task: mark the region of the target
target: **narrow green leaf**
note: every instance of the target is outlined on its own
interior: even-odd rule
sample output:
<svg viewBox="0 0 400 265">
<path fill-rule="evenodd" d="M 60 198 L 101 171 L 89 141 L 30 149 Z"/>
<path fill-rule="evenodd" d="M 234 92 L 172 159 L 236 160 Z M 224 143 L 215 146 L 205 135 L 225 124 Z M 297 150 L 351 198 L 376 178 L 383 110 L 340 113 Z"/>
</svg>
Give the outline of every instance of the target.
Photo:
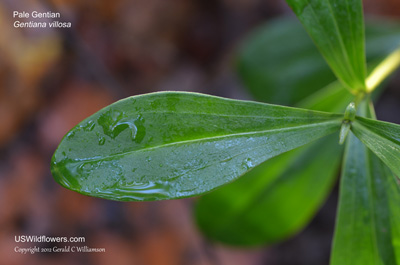
<svg viewBox="0 0 400 265">
<path fill-rule="evenodd" d="M 370 149 L 399 177 L 400 175 L 400 125 L 395 124 L 386 122 L 380 121 L 359 117 L 358 116 L 352 125 L 352 130 L 357 137 Z"/>
<path fill-rule="evenodd" d="M 275 156 L 337 131 L 340 127 L 342 117 L 338 114 L 332 114 L 245 101 L 232 100 L 192 93 L 164 92 L 132 97 L 119 101 L 103 109 L 80 123 L 65 136 L 52 158 L 52 173 L 58 183 L 68 188 L 87 195 L 115 200 L 151 200 L 172 199 L 198 195 L 214 189 L 236 179 L 257 165 Z"/>
<path fill-rule="evenodd" d="M 197 224 L 207 237 L 227 244 L 252 246 L 277 242 L 296 233 L 305 226 L 314 215 L 330 190 L 335 179 L 340 160 L 341 146 L 337 144 L 338 135 L 336 134 L 306 146 L 281 155 L 270 160 L 257 167 L 237 181 L 199 199 L 195 209 Z"/>
<path fill-rule="evenodd" d="M 316 44 L 325 59 L 333 71 L 346 87 L 352 91 L 366 90 L 366 83 L 365 85 L 366 72 L 365 47 L 363 13 L 361 0 L 285 0 L 289 5 L 302 23 Z"/>
<path fill-rule="evenodd" d="M 331 259 L 331 265 L 375 265 L 400 264 L 400 189 L 398 181 L 386 166 L 351 133 L 346 148 L 340 191 L 339 207 Z"/>
</svg>

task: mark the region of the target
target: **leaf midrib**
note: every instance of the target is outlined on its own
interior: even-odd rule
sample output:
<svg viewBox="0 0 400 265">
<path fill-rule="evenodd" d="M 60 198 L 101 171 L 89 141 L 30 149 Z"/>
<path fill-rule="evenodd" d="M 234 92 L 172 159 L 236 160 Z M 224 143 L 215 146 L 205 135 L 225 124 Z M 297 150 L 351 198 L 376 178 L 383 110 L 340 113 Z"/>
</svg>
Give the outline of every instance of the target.
<svg viewBox="0 0 400 265">
<path fill-rule="evenodd" d="M 214 113 L 191 112 L 187 112 L 179 111 L 181 112 L 173 111 L 156 111 L 142 112 L 138 112 L 140 115 L 145 114 L 173 114 L 174 116 L 179 115 L 203 115 L 221 117 L 227 117 L 250 118 L 263 118 L 268 119 L 285 120 L 289 119 L 308 120 L 311 118 L 316 121 L 321 120 L 325 120 L 328 118 L 333 118 L 341 116 L 342 114 L 322 112 L 324 111 L 313 110 L 311 111 L 307 109 L 297 109 L 295 110 L 304 111 L 300 114 L 311 114 L 314 116 L 283 116 L 279 117 L 279 116 L 256 115 L 238 115 Z M 318 116 L 313 114 L 323 114 L 326 116 Z M 281 110 L 286 111 L 285 109 L 290 107 L 283 107 Z M 295 109 L 294 107 L 290 109 Z M 134 114 L 136 113 L 131 113 Z"/>
<path fill-rule="evenodd" d="M 336 124 L 340 125 L 341 121 L 340 119 L 336 119 L 327 121 L 324 122 L 295 126 L 288 128 L 281 128 L 277 129 L 265 130 L 254 132 L 247 132 L 231 134 L 223 135 L 219 136 L 196 139 L 181 141 L 174 142 L 151 147 L 134 150 L 122 153 L 119 153 L 106 156 L 102 156 L 101 158 L 97 157 L 93 157 L 85 159 L 86 158 L 80 159 L 74 159 L 74 162 L 83 162 L 92 161 L 107 160 L 111 160 L 110 158 L 118 157 L 131 154 L 133 153 L 137 153 L 156 150 L 157 149 L 168 147 L 176 145 L 180 145 L 188 143 L 195 143 L 208 141 L 227 138 L 235 136 L 257 135 L 270 132 L 274 132 L 274 131 L 278 133 L 298 129 L 306 128 L 319 127 L 325 125 Z"/>
</svg>

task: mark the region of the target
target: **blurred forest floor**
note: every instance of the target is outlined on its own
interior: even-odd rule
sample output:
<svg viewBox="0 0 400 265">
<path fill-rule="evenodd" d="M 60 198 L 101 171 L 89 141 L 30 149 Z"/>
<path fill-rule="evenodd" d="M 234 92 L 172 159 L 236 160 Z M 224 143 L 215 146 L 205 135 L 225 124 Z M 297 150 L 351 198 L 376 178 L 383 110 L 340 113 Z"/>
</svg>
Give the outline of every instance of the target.
<svg viewBox="0 0 400 265">
<path fill-rule="evenodd" d="M 233 98 L 250 98 L 235 75 L 233 64 L 236 49 L 248 32 L 258 25 L 272 18 L 291 13 L 283 0 L 222 0 L 216 1 L 194 0 L 159 0 L 71 1 L 61 0 L 27 1 L 2 0 L 0 6 L 0 179 L 0 265 L 39 264 L 70 264 L 199 265 L 259 265 L 263 264 L 274 265 L 328 264 L 337 197 L 334 193 L 308 228 L 294 238 L 275 246 L 246 250 L 232 248 L 209 242 L 199 234 L 191 216 L 191 210 L 194 199 L 139 203 L 120 203 L 87 197 L 65 189 L 54 182 L 49 169 L 51 156 L 64 134 L 80 121 L 105 106 L 123 97 L 162 90 L 192 91 Z M 13 237 L 18 235 L 85 236 L 88 247 L 106 247 L 106 254 L 16 254 L 13 249 L 17 244 Z M 61 20 L 72 22 L 72 29 L 14 29 L 12 10 L 61 12 Z M 377 114 L 381 119 L 400 123 L 400 100 L 399 78 L 395 78 L 377 106 Z M 367 0 L 363 3 L 368 14 L 400 17 L 400 0 Z"/>
</svg>

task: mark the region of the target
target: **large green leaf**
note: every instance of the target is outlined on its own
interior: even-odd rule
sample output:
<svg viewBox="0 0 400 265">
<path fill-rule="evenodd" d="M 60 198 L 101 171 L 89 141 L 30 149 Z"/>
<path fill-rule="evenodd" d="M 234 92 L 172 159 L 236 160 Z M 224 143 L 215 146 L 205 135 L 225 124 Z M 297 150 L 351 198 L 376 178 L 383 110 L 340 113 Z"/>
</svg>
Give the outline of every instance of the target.
<svg viewBox="0 0 400 265">
<path fill-rule="evenodd" d="M 353 91 L 362 90 L 366 89 L 365 81 L 366 73 L 364 27 L 362 4 L 362 0 L 286 0 L 306 29 L 327 62 L 333 71 L 346 87 Z"/>
<path fill-rule="evenodd" d="M 255 30 L 243 43 L 239 52 L 237 63 L 238 72 L 244 84 L 256 99 L 266 102 L 277 104 L 292 105 L 331 83 L 336 78 L 301 25 L 297 20 L 287 17 L 283 17 L 269 22 Z M 380 61 L 400 45 L 400 27 L 398 23 L 375 19 L 366 23 L 366 46 L 368 62 Z M 341 94 L 350 94 L 347 90 Z"/>
<path fill-rule="evenodd" d="M 341 182 L 338 215 L 337 219 L 331 261 L 331 265 L 377 265 L 400 264 L 400 190 L 398 181 L 386 166 L 351 133 L 347 143 Z"/>
<path fill-rule="evenodd" d="M 234 180 L 265 160 L 337 131 L 340 127 L 342 116 L 338 114 L 333 114 L 251 102 L 232 100 L 192 93 L 164 92 L 132 97 L 119 101 L 103 109 L 80 123 L 65 136 L 52 158 L 52 172 L 57 182 L 68 188 L 87 195 L 116 200 L 155 200 L 181 198 L 201 194 Z"/>
<path fill-rule="evenodd" d="M 209 238 L 229 244 L 240 245 L 257 245 L 275 242 L 286 238 L 302 229 L 314 215 L 327 196 L 336 177 L 342 148 L 338 143 L 338 134 L 328 139 L 324 138 L 317 142 L 286 153 L 263 163 L 237 181 L 226 186 L 199 199 L 196 205 L 195 212 L 198 226 Z M 314 95 L 311 99 L 302 101 L 298 105 L 311 109 L 338 112 L 343 112 L 353 96 L 337 82 Z"/>
<path fill-rule="evenodd" d="M 399 177 L 400 177 L 400 125 L 395 124 L 386 122 L 369 119 L 361 117 L 357 117 L 352 125 L 352 129 L 355 135 L 370 149 Z"/>
<path fill-rule="evenodd" d="M 198 225 L 208 238 L 232 245 L 258 245 L 276 242 L 292 235 L 304 227 L 314 215 L 330 190 L 335 179 L 340 159 L 341 147 L 338 143 L 338 135 L 335 134 L 305 147 L 288 152 L 272 159 L 257 167 L 237 181 L 203 197 L 197 202 L 195 215 Z"/>
</svg>

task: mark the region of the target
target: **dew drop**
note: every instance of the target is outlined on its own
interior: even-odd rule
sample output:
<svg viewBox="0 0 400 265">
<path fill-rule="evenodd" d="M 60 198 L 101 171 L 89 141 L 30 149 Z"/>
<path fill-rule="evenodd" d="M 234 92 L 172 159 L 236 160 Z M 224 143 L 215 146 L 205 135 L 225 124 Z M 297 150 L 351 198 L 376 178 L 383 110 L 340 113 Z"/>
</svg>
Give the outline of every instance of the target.
<svg viewBox="0 0 400 265">
<path fill-rule="evenodd" d="M 98 140 L 99 145 L 104 145 L 105 143 L 105 138 L 104 137 L 100 137 Z"/>
<path fill-rule="evenodd" d="M 98 120 L 98 123 L 102 126 L 104 134 L 114 139 L 124 131 L 127 129 L 130 129 L 131 140 L 140 143 L 143 139 L 145 135 L 145 131 L 144 120 L 140 114 L 134 118 L 126 116 L 125 113 L 115 110 L 111 109 L 101 115 Z"/>
<path fill-rule="evenodd" d="M 114 139 L 116 137 L 126 128 L 118 127 L 117 129 L 119 121 L 124 118 L 124 113 L 120 111 L 112 109 L 109 109 L 109 110 L 103 113 L 98 119 L 98 123 L 102 126 L 104 134 Z"/>
<path fill-rule="evenodd" d="M 125 183 L 125 185 L 121 185 L 115 189 L 120 193 L 125 194 L 127 194 L 131 196 L 136 196 L 139 198 L 147 198 L 145 197 L 154 198 L 163 198 L 170 195 L 171 188 L 168 182 L 156 181 L 155 182 L 151 181 L 146 181 L 148 182 L 137 182 Z"/>
<path fill-rule="evenodd" d="M 84 129 L 83 130 L 88 132 L 93 130 L 95 127 L 95 123 L 92 121 L 87 122 L 85 125 L 84 125 L 80 127 Z"/>
<path fill-rule="evenodd" d="M 252 160 L 250 158 L 246 158 L 242 164 L 242 165 L 246 170 L 250 169 L 254 167 Z"/>
<path fill-rule="evenodd" d="M 75 133 L 75 131 L 70 131 L 67 135 L 67 139 L 72 139 L 74 137 Z"/>
</svg>

